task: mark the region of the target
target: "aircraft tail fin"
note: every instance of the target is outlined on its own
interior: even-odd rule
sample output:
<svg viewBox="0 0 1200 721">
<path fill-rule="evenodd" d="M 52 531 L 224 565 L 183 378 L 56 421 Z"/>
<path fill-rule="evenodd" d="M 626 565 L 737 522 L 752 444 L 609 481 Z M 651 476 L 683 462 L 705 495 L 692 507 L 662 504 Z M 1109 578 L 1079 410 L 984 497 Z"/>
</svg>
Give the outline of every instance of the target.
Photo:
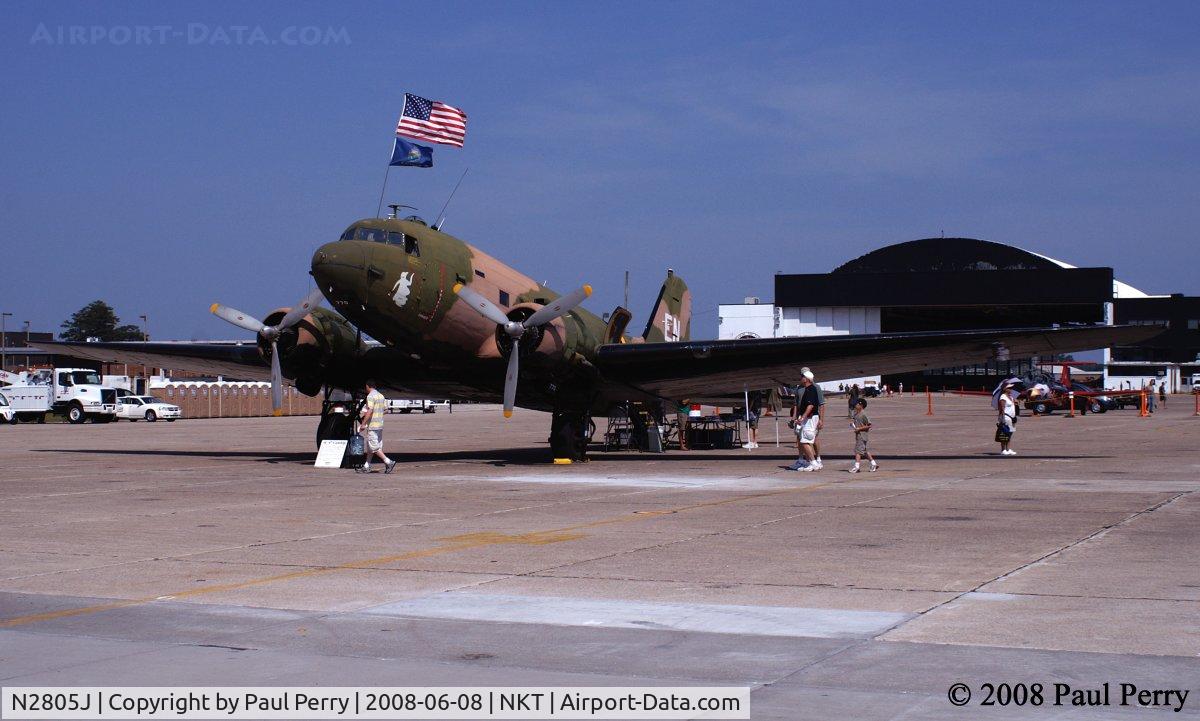
<svg viewBox="0 0 1200 721">
<path fill-rule="evenodd" d="M 685 341 L 690 339 L 691 304 L 691 296 L 686 284 L 673 270 L 668 269 L 666 278 L 661 288 L 643 337 L 646 342 L 666 342 Z"/>
</svg>

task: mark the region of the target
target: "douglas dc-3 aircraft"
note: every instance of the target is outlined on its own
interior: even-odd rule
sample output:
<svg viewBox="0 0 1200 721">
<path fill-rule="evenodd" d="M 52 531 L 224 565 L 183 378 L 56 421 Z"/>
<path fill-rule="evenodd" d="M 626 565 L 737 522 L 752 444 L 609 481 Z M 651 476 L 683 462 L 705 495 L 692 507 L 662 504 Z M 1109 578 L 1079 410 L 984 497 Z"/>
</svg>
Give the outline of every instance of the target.
<svg viewBox="0 0 1200 721">
<path fill-rule="evenodd" d="M 804 365 L 824 380 L 937 368 L 1134 343 L 1162 330 L 1138 325 L 954 331 L 842 336 L 696 341 L 690 339 L 691 296 L 684 281 L 669 270 L 641 338 L 624 333 L 632 315 L 626 308 L 616 307 L 607 322 L 579 306 L 592 292 L 588 285 L 563 296 L 476 248 L 414 217 L 363 219 L 352 224 L 339 239 L 315 250 L 310 269 L 318 288 L 296 307 L 272 311 L 262 320 L 216 303 L 210 310 L 220 317 L 257 335 L 257 343 L 132 342 L 38 343 L 81 358 L 190 370 L 243 379 L 271 380 L 278 413 L 285 377 L 307 396 L 338 389 L 360 394 L 364 380 L 374 378 L 390 396 L 502 402 L 507 417 L 515 406 L 552 412 L 551 445 L 555 458 L 581 458 L 592 416 L 604 414 L 616 403 L 633 400 L 658 409 L 686 398 L 735 405 L 745 391 L 794 383 Z M 323 414 L 317 440 L 350 435 L 346 424 Z M 324 298 L 336 312 L 317 307 Z M 364 343 L 363 333 L 380 343 Z"/>
</svg>

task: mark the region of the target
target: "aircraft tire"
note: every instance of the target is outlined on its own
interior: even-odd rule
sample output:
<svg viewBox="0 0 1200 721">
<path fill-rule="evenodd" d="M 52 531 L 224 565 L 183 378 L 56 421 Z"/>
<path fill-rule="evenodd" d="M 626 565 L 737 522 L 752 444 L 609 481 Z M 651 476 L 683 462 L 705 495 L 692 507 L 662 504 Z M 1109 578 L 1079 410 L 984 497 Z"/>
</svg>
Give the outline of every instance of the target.
<svg viewBox="0 0 1200 721">
<path fill-rule="evenodd" d="M 323 440 L 348 440 L 353 433 L 353 425 L 350 417 L 339 414 L 331 414 L 320 417 L 316 434 L 316 443 L 318 450 Z"/>
<path fill-rule="evenodd" d="M 585 433 L 588 429 L 589 418 L 585 414 L 571 413 L 555 413 L 552 418 L 552 423 L 550 439 L 552 454 L 554 458 L 567 458 L 576 462 L 586 461 L 587 440 Z"/>
</svg>

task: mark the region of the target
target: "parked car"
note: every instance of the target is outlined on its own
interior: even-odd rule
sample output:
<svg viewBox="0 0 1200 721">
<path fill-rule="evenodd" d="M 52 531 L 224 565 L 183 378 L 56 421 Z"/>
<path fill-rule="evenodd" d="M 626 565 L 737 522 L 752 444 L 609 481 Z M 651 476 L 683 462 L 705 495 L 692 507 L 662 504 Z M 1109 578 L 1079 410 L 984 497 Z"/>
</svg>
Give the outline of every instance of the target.
<svg viewBox="0 0 1200 721">
<path fill-rule="evenodd" d="M 5 396 L 0 392 L 0 422 L 7 423 L 15 423 L 17 422 L 15 413 Z"/>
<path fill-rule="evenodd" d="M 1051 391 L 1048 395 L 1043 395 L 1025 400 L 1025 408 L 1039 415 L 1045 415 L 1056 411 L 1070 411 L 1071 401 L 1070 393 L 1066 387 L 1059 383 L 1045 383 Z M 1083 415 L 1090 410 L 1089 403 L 1085 403 L 1085 398 L 1078 397 L 1074 398 L 1074 411 Z M 1073 386 L 1080 386 L 1083 384 L 1073 384 Z"/>
<path fill-rule="evenodd" d="M 143 419 L 149 422 L 154 422 L 161 418 L 171 422 L 181 417 L 181 409 L 177 406 L 163 402 L 151 396 L 139 396 L 129 395 L 117 399 L 118 410 L 116 415 L 120 419 L 127 419 L 135 422 Z"/>
<path fill-rule="evenodd" d="M 1094 394 L 1103 392 L 1081 383 L 1073 382 L 1071 387 L 1077 395 L 1077 405 L 1080 400 L 1084 400 L 1088 411 L 1095 413 L 1101 413 L 1119 408 L 1117 401 L 1112 397 L 1106 394 L 1102 395 L 1094 395 Z M 1082 399 L 1078 395 L 1082 393 L 1088 395 Z"/>
<path fill-rule="evenodd" d="M 1117 408 L 1123 409 L 1131 407 L 1136 409 L 1140 409 L 1141 401 L 1141 394 L 1136 390 L 1126 389 L 1123 391 L 1119 391 L 1112 397 Z"/>
</svg>

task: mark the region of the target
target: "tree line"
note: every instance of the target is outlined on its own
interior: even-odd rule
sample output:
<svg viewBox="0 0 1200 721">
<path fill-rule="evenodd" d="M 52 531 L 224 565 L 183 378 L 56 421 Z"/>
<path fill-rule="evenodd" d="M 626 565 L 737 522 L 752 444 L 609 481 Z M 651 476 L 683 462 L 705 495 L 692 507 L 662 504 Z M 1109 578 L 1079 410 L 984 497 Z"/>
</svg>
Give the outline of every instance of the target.
<svg viewBox="0 0 1200 721">
<path fill-rule="evenodd" d="M 84 342 L 91 338 L 95 338 L 101 341 L 126 341 L 143 339 L 143 330 L 132 324 L 120 324 L 120 320 L 112 307 L 102 300 L 95 300 L 77 311 L 61 324 L 60 338 L 67 341 Z"/>
</svg>

